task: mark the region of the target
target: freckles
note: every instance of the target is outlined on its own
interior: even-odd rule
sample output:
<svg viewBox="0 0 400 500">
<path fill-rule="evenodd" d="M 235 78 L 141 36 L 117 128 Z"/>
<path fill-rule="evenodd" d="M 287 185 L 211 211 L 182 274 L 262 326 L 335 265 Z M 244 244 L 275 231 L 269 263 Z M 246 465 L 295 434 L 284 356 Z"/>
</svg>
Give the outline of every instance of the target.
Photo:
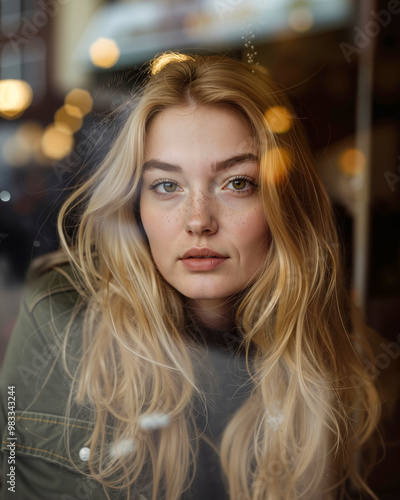
<svg viewBox="0 0 400 500">
<path fill-rule="evenodd" d="M 251 245 L 254 244 L 254 240 L 258 241 L 263 240 L 267 238 L 268 231 L 268 227 L 266 219 L 263 211 L 255 207 L 251 212 L 245 215 L 239 219 L 237 219 L 236 230 L 237 235 L 243 238 L 244 243 L 247 242 Z"/>
<path fill-rule="evenodd" d="M 182 224 L 183 223 L 181 222 L 186 220 L 187 210 L 184 206 L 179 206 L 176 211 L 175 216 L 175 223 L 177 227 Z"/>
<path fill-rule="evenodd" d="M 153 233 L 165 233 L 180 227 L 181 224 L 184 217 L 184 211 L 182 207 L 170 209 L 171 208 L 163 207 L 162 209 L 150 205 L 144 212 L 145 212 L 142 216 L 142 220 L 144 221 L 145 225 L 152 229 Z"/>
<path fill-rule="evenodd" d="M 250 233 L 255 229 L 259 229 L 260 227 L 267 228 L 267 223 L 263 211 L 258 208 L 254 208 L 244 213 L 239 213 L 233 210 L 232 209 L 231 213 L 226 215 L 226 220 L 228 220 L 233 230 L 241 231 L 244 226 Z"/>
</svg>

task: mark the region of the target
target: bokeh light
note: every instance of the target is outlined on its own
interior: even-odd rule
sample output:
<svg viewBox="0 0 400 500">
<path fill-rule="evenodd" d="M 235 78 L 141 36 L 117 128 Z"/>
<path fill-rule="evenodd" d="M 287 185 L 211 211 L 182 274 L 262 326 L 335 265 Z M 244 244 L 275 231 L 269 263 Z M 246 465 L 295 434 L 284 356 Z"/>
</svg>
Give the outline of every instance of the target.
<svg viewBox="0 0 400 500">
<path fill-rule="evenodd" d="M 75 88 L 68 93 L 65 98 L 65 108 L 68 114 L 75 117 L 82 118 L 88 114 L 92 110 L 93 106 L 93 100 L 89 92 L 83 89 Z"/>
<path fill-rule="evenodd" d="M 47 158 L 54 159 L 60 159 L 66 156 L 71 152 L 74 145 L 74 140 L 71 132 L 69 132 L 67 126 L 63 129 L 58 128 L 54 124 L 50 124 L 45 130 L 41 142 L 41 146 L 43 153 Z"/>
<path fill-rule="evenodd" d="M 282 133 L 287 132 L 291 128 L 292 122 L 292 117 L 288 109 L 282 106 L 274 106 L 265 111 L 265 118 L 270 128 L 273 133 Z"/>
<path fill-rule="evenodd" d="M 29 147 L 32 152 L 36 151 L 40 149 L 40 142 L 43 132 L 43 128 L 41 124 L 35 121 L 26 121 L 21 124 L 16 133 L 16 137 L 21 140 L 24 140 Z"/>
<path fill-rule="evenodd" d="M 291 156 L 289 151 L 284 148 L 280 147 L 274 147 L 267 150 L 265 158 L 265 163 L 266 167 L 262 171 L 263 178 L 265 182 L 274 184 L 278 184 L 282 182 L 287 179 L 288 174 L 291 167 Z"/>
<path fill-rule="evenodd" d="M 89 51 L 91 60 L 94 65 L 103 68 L 109 68 L 115 65 L 118 60 L 120 56 L 120 52 L 119 48 L 117 44 L 114 40 L 101 37 L 94 42 L 90 47 Z"/>
<path fill-rule="evenodd" d="M 67 128 L 72 133 L 78 131 L 82 126 L 82 118 L 74 116 L 68 113 L 68 108 L 63 106 L 55 113 L 55 117 L 54 119 L 56 127 L 62 129 Z"/>
<path fill-rule="evenodd" d="M 4 190 L 0 192 L 0 200 L 4 202 L 6 202 L 10 201 L 11 197 L 11 195 L 8 191 Z"/>
<path fill-rule="evenodd" d="M 191 13 L 186 16 L 183 21 L 183 29 L 186 34 L 190 37 L 197 37 L 209 30 L 213 20 L 210 15 L 206 13 L 199 12 L 197 13 Z"/>
<path fill-rule="evenodd" d="M 361 174 L 364 170 L 366 165 L 366 160 L 365 156 L 363 152 L 355 148 L 348 148 L 341 153 L 338 160 L 339 166 L 340 171 L 349 176 L 353 176 Z"/>
<path fill-rule="evenodd" d="M 29 84 L 22 80 L 14 80 L 10 79 L 8 80 L 0 80 L 0 116 L 9 119 L 17 118 L 28 108 L 32 101 L 33 93 Z"/>
<path fill-rule="evenodd" d="M 28 145 L 25 140 L 19 141 L 15 134 L 5 140 L 2 146 L 2 155 L 5 161 L 10 165 L 14 167 L 21 167 L 28 164 L 31 158 L 31 152 Z"/>
<path fill-rule="evenodd" d="M 20 167 L 29 163 L 34 158 L 37 160 L 41 160 L 40 154 L 40 142 L 43 132 L 42 126 L 38 122 L 32 121 L 26 121 L 19 127 L 15 133 L 4 141 L 2 148 L 2 155 L 9 165 L 16 167 Z"/>
<path fill-rule="evenodd" d="M 314 17 L 312 13 L 308 8 L 304 7 L 297 7 L 292 10 L 289 16 L 289 24 L 294 31 L 301 33 L 309 31 L 312 27 L 314 23 Z"/>
</svg>

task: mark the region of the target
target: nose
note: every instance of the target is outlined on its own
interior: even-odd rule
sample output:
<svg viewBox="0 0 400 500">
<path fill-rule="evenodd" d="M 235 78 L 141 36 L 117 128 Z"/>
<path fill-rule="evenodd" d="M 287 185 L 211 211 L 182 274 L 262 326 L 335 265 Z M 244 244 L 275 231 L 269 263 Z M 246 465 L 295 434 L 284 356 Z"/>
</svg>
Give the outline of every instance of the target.
<svg viewBox="0 0 400 500">
<path fill-rule="evenodd" d="M 210 235 L 215 234 L 218 230 L 217 214 L 216 213 L 215 200 L 203 193 L 199 193 L 198 195 L 194 196 L 187 200 L 188 205 L 185 223 L 185 231 L 190 234 L 197 235 Z"/>
</svg>

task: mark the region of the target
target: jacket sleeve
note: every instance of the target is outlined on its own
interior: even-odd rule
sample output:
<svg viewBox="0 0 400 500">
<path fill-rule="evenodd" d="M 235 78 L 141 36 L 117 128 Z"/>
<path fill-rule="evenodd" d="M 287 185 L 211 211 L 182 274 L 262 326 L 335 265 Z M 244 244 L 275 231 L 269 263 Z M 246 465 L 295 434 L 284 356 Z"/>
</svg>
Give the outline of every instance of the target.
<svg viewBox="0 0 400 500">
<path fill-rule="evenodd" d="M 71 412 L 71 418 L 67 420 L 65 416 L 66 404 L 70 389 L 70 379 L 64 368 L 61 356 L 63 335 L 80 296 L 62 275 L 53 271 L 28 290 L 22 304 L 15 328 L 9 343 L 2 369 L 0 387 L 0 428 L 1 438 L 0 467 L 2 482 L 0 489 L 0 499 L 40 500 L 106 499 L 102 487 L 85 475 L 85 467 L 89 450 L 86 444 L 92 428 L 90 420 L 76 408 Z M 78 315 L 75 326 L 79 335 L 80 323 Z M 65 439 L 69 434 L 69 446 Z"/>
</svg>

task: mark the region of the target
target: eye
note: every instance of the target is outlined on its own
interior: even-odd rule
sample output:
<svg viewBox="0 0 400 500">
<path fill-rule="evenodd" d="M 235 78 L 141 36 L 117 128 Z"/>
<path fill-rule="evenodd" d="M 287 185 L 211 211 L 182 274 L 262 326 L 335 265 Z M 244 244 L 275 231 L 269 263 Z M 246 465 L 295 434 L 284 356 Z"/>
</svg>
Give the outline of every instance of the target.
<svg viewBox="0 0 400 500">
<path fill-rule="evenodd" d="M 225 189 L 238 192 L 247 193 L 252 192 L 256 187 L 255 180 L 246 176 L 239 176 L 229 180 L 225 187 Z"/>
<path fill-rule="evenodd" d="M 166 195 L 171 194 L 177 191 L 178 191 L 179 187 L 178 184 L 170 180 L 164 179 L 166 180 L 158 180 L 148 186 L 148 189 L 153 191 L 158 195 Z"/>
</svg>

